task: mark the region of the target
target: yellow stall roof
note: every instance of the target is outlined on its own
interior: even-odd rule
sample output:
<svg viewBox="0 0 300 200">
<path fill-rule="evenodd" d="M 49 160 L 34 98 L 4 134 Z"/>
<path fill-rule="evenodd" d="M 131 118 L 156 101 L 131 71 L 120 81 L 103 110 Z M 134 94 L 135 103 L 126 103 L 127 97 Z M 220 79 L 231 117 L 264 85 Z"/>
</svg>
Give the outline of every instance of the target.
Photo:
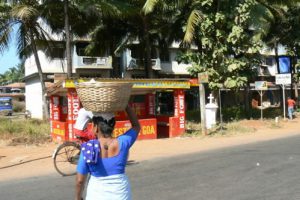
<svg viewBox="0 0 300 200">
<path fill-rule="evenodd" d="M 191 83 L 190 85 L 189 79 L 128 79 L 101 78 L 97 79 L 93 79 L 96 81 L 103 82 L 129 82 L 133 83 L 133 89 L 132 93 L 135 94 L 140 94 L 152 92 L 156 90 L 182 89 L 190 89 Z M 48 89 L 48 95 L 52 95 L 58 93 L 63 93 L 67 91 L 66 89 L 70 88 L 74 88 L 77 83 L 83 82 L 87 82 L 91 80 L 91 78 L 82 78 L 78 79 L 70 79 L 62 80 L 56 83 L 55 83 L 53 87 Z"/>
</svg>

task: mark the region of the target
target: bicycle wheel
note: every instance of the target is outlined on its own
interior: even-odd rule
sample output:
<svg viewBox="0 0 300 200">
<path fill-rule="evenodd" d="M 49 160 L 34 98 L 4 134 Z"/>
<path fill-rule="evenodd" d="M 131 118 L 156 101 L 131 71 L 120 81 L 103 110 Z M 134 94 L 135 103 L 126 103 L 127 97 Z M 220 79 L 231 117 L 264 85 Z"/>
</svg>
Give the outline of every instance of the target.
<svg viewBox="0 0 300 200">
<path fill-rule="evenodd" d="M 63 176 L 69 176 L 74 175 L 76 174 L 76 170 L 77 164 L 79 158 L 80 152 L 80 145 L 74 142 L 65 142 L 57 148 L 55 152 L 53 157 L 54 161 L 54 166 L 57 172 Z"/>
</svg>

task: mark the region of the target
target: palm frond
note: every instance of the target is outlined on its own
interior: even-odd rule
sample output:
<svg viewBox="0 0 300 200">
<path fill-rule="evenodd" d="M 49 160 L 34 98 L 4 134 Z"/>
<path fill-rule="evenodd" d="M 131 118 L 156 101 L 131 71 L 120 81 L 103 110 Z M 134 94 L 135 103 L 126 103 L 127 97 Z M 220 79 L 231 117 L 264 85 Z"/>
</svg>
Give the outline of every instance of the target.
<svg viewBox="0 0 300 200">
<path fill-rule="evenodd" d="M 203 13 L 199 10 L 193 10 L 190 15 L 187 22 L 186 29 L 183 41 L 187 43 L 191 43 L 193 39 L 195 31 L 195 27 L 203 20 Z"/>
<path fill-rule="evenodd" d="M 30 21 L 37 16 L 39 12 L 34 7 L 26 5 L 24 5 L 20 4 L 22 5 L 17 5 L 12 8 L 11 12 L 11 16 L 17 19 L 21 19 L 23 21 Z"/>
<path fill-rule="evenodd" d="M 145 14 L 148 14 L 152 12 L 155 6 L 159 1 L 160 0 L 147 0 L 144 5 L 142 9 Z"/>
<path fill-rule="evenodd" d="M 3 53 L 9 46 L 9 44 L 11 40 L 12 27 L 5 23 L 0 22 L 0 53 Z"/>
<path fill-rule="evenodd" d="M 22 23 L 17 30 L 16 36 L 16 40 L 17 54 L 18 54 L 20 59 L 26 58 L 30 56 L 31 48 L 29 44 L 30 44 L 30 38 L 28 36 L 27 32 L 28 32 L 26 28 Z"/>
</svg>

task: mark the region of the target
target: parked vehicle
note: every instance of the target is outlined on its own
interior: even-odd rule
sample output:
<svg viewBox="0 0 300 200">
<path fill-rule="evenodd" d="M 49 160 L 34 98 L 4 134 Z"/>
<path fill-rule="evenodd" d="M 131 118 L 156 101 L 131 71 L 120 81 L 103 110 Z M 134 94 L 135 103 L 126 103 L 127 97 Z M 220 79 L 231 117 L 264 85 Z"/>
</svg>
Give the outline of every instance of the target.
<svg viewBox="0 0 300 200">
<path fill-rule="evenodd" d="M 11 116 L 13 111 L 12 104 L 12 98 L 10 97 L 0 97 L 0 113 L 6 115 Z"/>
</svg>

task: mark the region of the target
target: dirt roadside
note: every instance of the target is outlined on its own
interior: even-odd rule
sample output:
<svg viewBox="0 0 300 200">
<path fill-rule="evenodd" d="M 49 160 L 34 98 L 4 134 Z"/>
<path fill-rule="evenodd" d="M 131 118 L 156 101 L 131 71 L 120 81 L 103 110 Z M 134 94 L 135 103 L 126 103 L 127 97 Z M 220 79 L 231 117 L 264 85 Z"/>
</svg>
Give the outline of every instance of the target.
<svg viewBox="0 0 300 200">
<path fill-rule="evenodd" d="M 275 129 L 264 125 L 264 122 L 252 121 L 245 121 L 245 125 L 254 127 L 258 130 L 252 133 L 238 134 L 227 136 L 223 136 L 187 137 L 137 141 L 133 147 L 130 154 L 130 160 L 137 162 L 157 158 L 167 157 L 203 151 L 232 146 L 270 140 L 288 136 L 300 135 L 299 127 L 300 117 L 291 121 L 281 122 L 280 123 L 281 128 L 277 128 Z M 56 173 L 51 156 L 58 144 L 50 143 L 38 146 L 34 145 L 24 146 L 26 145 L 8 146 L 5 141 L 0 141 L 0 181 L 5 181 L 30 177 L 42 176 L 51 173 Z"/>
</svg>

